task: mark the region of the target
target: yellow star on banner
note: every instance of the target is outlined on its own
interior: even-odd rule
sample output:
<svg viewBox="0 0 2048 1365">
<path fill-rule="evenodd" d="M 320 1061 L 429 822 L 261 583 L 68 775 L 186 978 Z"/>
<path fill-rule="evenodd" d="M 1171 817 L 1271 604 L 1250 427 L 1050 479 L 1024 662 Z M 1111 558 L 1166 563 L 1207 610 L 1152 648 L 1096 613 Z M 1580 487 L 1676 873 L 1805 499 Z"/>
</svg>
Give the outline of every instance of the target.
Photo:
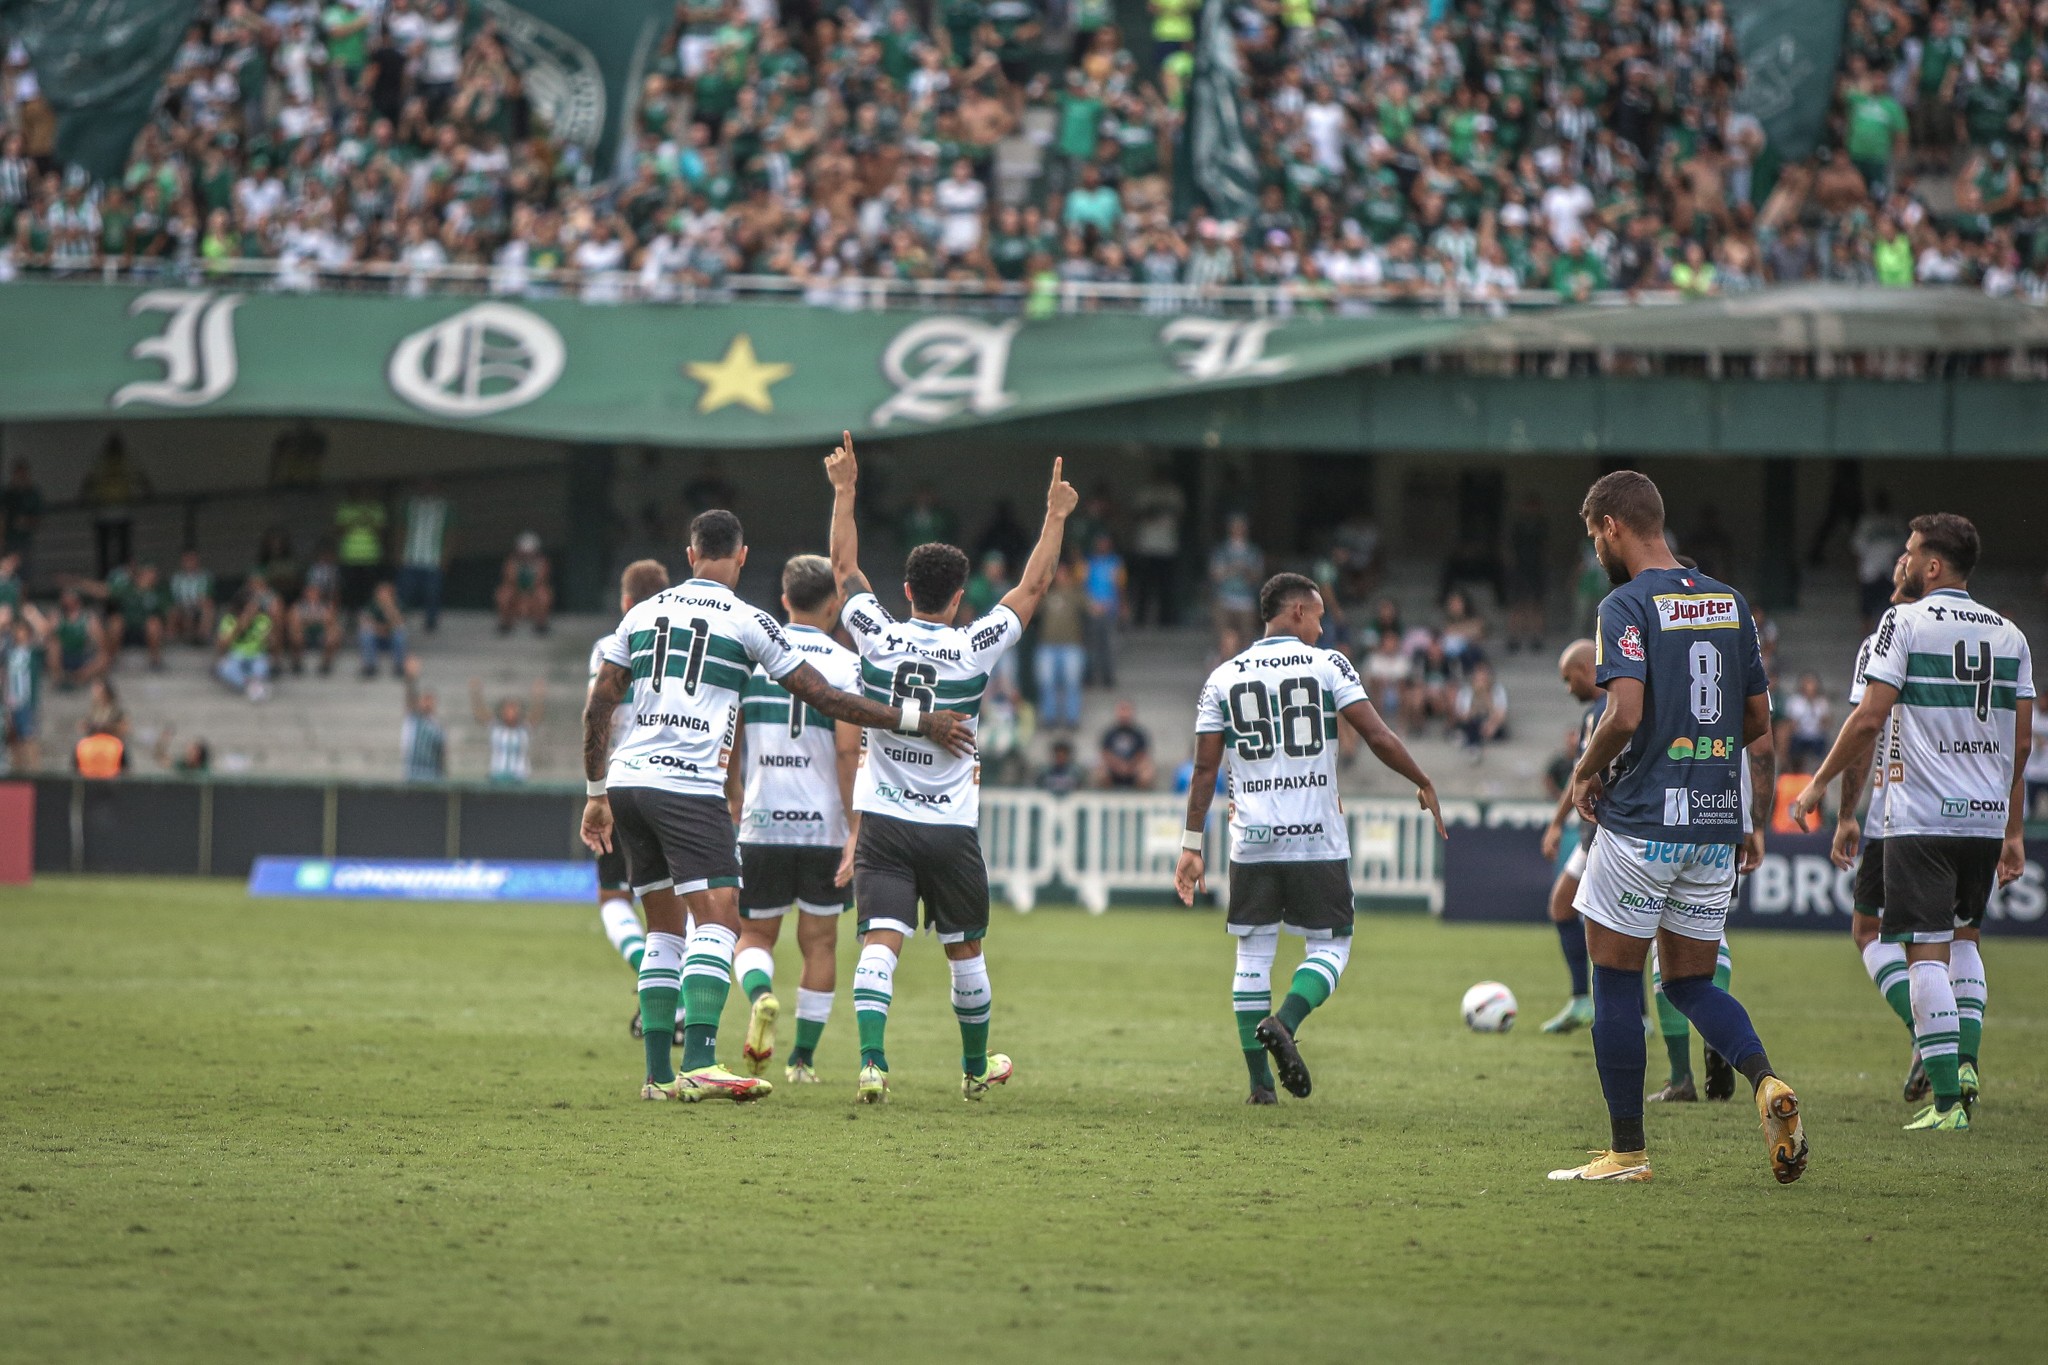
<svg viewBox="0 0 2048 1365">
<path fill-rule="evenodd" d="M 731 404 L 739 403 L 765 415 L 774 409 L 769 387 L 793 373 L 793 366 L 785 363 L 764 363 L 758 360 L 749 336 L 742 332 L 734 336 L 723 358 L 716 362 L 689 362 L 683 367 L 688 376 L 705 387 L 696 409 L 701 413 L 711 413 Z"/>
</svg>

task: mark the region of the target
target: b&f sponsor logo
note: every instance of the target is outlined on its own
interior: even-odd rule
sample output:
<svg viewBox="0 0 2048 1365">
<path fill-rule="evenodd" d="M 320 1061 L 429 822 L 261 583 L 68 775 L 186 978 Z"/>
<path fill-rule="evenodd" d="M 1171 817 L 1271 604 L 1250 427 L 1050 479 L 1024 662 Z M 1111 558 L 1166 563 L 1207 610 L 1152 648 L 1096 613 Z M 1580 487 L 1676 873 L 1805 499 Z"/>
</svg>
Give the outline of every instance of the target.
<svg viewBox="0 0 2048 1365">
<path fill-rule="evenodd" d="M 1652 598 L 1662 631 L 1681 630 L 1734 629 L 1739 627 L 1740 621 L 1736 600 L 1732 594 L 1660 594 Z"/>
</svg>

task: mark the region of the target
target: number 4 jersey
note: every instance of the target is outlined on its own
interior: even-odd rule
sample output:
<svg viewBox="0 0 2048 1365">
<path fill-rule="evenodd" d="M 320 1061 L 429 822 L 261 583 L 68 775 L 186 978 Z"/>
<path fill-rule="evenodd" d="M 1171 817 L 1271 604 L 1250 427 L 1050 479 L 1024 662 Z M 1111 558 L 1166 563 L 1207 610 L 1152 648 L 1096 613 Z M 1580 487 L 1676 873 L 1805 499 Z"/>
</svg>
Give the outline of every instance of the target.
<svg viewBox="0 0 2048 1365">
<path fill-rule="evenodd" d="M 964 628 L 916 620 L 896 621 L 870 592 L 849 598 L 841 617 L 859 652 L 864 695 L 894 707 L 915 698 L 925 710 L 939 709 L 977 717 L 991 668 L 1022 636 L 1023 626 L 1013 609 L 1001 604 Z M 868 729 L 855 790 L 856 810 L 928 824 L 978 826 L 978 757 L 959 757 L 931 739 Z"/>
<path fill-rule="evenodd" d="M 1230 801 L 1231 860 L 1236 863 L 1349 860 L 1350 846 L 1336 784 L 1339 712 L 1367 696 L 1354 669 L 1342 653 L 1305 644 L 1292 635 L 1263 638 L 1216 669 L 1205 683 L 1198 702 L 1196 732 L 1224 734 Z"/>
</svg>

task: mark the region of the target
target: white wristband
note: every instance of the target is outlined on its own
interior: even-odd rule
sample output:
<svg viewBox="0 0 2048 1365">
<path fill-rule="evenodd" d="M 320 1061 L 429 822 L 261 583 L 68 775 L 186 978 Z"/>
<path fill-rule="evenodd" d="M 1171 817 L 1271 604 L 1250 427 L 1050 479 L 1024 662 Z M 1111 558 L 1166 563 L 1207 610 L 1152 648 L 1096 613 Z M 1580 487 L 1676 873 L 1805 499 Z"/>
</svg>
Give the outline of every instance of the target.
<svg viewBox="0 0 2048 1365">
<path fill-rule="evenodd" d="M 607 790 L 605 779 L 590 780 L 586 779 L 586 793 L 589 798 L 605 797 Z"/>
<path fill-rule="evenodd" d="M 919 726 L 923 710 L 921 702 L 915 698 L 905 698 L 901 703 L 901 717 L 896 728 L 897 733 L 908 735 L 915 735 L 919 733 Z"/>
<path fill-rule="evenodd" d="M 1181 846 L 1184 850 L 1199 853 L 1203 852 L 1205 845 L 1205 840 L 1203 832 L 1199 830 L 1189 830 L 1183 829 L 1181 836 Z"/>
</svg>

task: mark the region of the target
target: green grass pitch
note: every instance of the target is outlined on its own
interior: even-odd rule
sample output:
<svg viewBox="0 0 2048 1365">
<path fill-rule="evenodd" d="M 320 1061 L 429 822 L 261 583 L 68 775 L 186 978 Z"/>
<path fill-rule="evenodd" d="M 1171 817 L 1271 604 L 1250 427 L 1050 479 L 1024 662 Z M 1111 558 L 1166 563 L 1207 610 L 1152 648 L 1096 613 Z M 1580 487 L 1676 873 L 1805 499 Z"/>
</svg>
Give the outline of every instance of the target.
<svg viewBox="0 0 2048 1365">
<path fill-rule="evenodd" d="M 963 1104 L 942 960 L 928 940 L 913 944 L 899 975 L 892 1030 L 893 1104 L 855 1111 L 850 934 L 821 1063 L 830 1083 L 745 1108 L 641 1104 L 630 979 L 597 930 L 595 909 L 253 902 L 223 882 L 54 879 L 0 895 L 0 1361 L 863 1361 L 1566 1360 L 2040 1360 L 2048 1321 L 2048 943 L 1995 941 L 1979 1128 L 1960 1139 L 1904 1133 L 1897 1085 L 1908 1048 L 1843 936 L 1751 935 L 1736 940 L 1736 989 L 1806 1104 L 1814 1161 L 1802 1184 L 1774 1185 L 1749 1105 L 1693 1105 L 1648 1116 L 1656 1183 L 1635 1188 L 1550 1185 L 1543 1174 L 1605 1138 L 1589 1040 L 1545 1038 L 1533 1026 L 1561 999 L 1562 971 L 1548 927 L 1451 928 L 1416 917 L 1364 917 L 1343 987 L 1302 1033 L 1318 1087 L 1311 1101 L 1249 1110 L 1227 1004 L 1230 949 L 1216 916 L 1154 910 L 999 912 L 990 940 L 997 1046 L 1018 1058 L 1018 1079 L 982 1106 Z M 1456 1020 L 1462 989 L 1491 976 L 1516 988 L 1526 1014 L 1509 1036 L 1473 1037 Z M 736 990 L 721 1049 L 737 1060 L 742 1014 Z M 777 983 L 793 1006 L 793 941 Z"/>
</svg>

